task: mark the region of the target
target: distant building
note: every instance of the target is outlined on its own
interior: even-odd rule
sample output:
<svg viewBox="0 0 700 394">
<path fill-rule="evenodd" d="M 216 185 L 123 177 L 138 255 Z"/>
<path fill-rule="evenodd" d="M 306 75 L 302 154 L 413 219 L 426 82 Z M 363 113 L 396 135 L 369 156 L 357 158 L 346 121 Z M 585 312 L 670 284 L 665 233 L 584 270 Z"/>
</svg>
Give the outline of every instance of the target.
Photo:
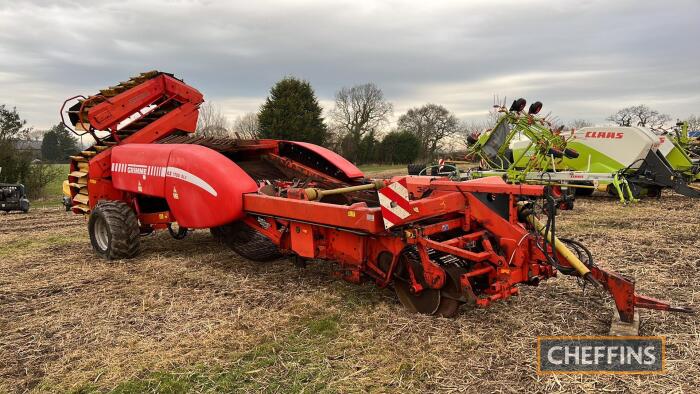
<svg viewBox="0 0 700 394">
<path fill-rule="evenodd" d="M 21 151 L 25 151 L 30 153 L 34 159 L 41 159 L 41 149 L 42 141 L 38 140 L 13 140 L 14 148 Z"/>
</svg>

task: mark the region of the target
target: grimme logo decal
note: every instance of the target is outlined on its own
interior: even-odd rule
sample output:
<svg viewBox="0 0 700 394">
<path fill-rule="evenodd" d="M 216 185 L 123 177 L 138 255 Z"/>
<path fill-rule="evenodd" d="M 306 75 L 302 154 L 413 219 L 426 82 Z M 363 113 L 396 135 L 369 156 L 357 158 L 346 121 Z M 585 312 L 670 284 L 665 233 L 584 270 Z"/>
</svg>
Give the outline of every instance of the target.
<svg viewBox="0 0 700 394">
<path fill-rule="evenodd" d="M 591 374 L 649 374 L 665 372 L 665 337 L 648 337 L 632 336 L 624 337 L 602 336 L 591 336 L 589 337 L 538 337 L 537 355 L 538 359 L 538 374 L 562 374 L 566 373 Z"/>
<path fill-rule="evenodd" d="M 623 132 L 601 131 L 589 131 L 585 133 L 584 137 L 587 138 L 600 138 L 615 139 L 619 139 L 623 138 L 624 134 Z"/>
<path fill-rule="evenodd" d="M 127 169 L 127 173 L 131 174 L 146 175 L 147 171 L 147 166 L 143 165 L 128 164 Z"/>
</svg>

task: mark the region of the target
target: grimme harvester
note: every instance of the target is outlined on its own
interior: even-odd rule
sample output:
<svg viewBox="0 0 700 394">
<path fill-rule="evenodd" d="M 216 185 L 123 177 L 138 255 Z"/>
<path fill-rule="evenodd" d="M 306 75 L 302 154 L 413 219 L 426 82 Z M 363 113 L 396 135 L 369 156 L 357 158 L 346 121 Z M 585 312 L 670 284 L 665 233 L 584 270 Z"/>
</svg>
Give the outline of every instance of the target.
<svg viewBox="0 0 700 394">
<path fill-rule="evenodd" d="M 585 247 L 576 241 L 556 238 L 555 209 L 548 188 L 531 185 L 509 185 L 498 177 L 462 182 L 440 177 L 413 176 L 371 181 L 351 163 L 331 151 L 312 144 L 290 141 L 217 139 L 192 136 L 203 95 L 168 73 L 149 72 L 89 97 L 83 97 L 68 109 L 70 124 L 92 135 L 96 142 L 93 147 L 72 158 L 69 178 L 74 213 L 90 213 L 88 228 L 93 249 L 100 255 L 110 259 L 134 257 L 139 251 L 140 235 L 177 224 L 182 231 L 170 231 L 178 239 L 189 229 L 211 229 L 212 234 L 247 259 L 262 261 L 286 254 L 302 265 L 309 259 L 337 261 L 339 276 L 354 283 L 369 278 L 381 287 L 393 286 L 400 301 L 411 311 L 452 317 L 462 304 L 485 306 L 519 293 L 518 284 L 534 285 L 561 272 L 601 286 L 610 293 L 623 321 L 631 322 L 636 308 L 689 312 L 690 308 L 670 306 L 667 302 L 636 294 L 634 281 L 598 267 Z M 546 220 L 536 218 L 544 209 Z"/>
</svg>

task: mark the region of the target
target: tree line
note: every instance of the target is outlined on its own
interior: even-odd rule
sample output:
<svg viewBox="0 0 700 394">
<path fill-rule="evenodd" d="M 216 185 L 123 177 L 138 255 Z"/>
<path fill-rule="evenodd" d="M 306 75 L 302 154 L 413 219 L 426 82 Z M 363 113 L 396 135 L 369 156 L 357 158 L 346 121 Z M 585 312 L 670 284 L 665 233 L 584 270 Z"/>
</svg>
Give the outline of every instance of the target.
<svg viewBox="0 0 700 394">
<path fill-rule="evenodd" d="M 377 85 L 370 83 L 340 88 L 335 95 L 334 106 L 325 116 L 313 89 L 308 81 L 292 77 L 286 77 L 274 84 L 258 113 L 251 112 L 237 118 L 231 126 L 219 108 L 208 102 L 200 108 L 200 121 L 198 125 L 198 133 L 211 136 L 233 136 L 246 139 L 265 138 L 293 140 L 310 142 L 330 148 L 357 164 L 370 163 L 404 163 L 433 161 L 441 154 L 464 149 L 468 136 L 483 132 L 492 128 L 500 115 L 492 110 L 483 121 L 462 122 L 444 106 L 432 103 L 409 109 L 399 117 L 394 127 L 389 127 L 394 108 Z M 659 127 L 671 121 L 670 116 L 643 105 L 625 107 L 605 119 L 621 126 Z M 586 119 L 576 119 L 565 125 L 570 130 L 594 125 Z M 692 116 L 688 118 L 692 128 L 700 128 L 698 118 Z"/>
<path fill-rule="evenodd" d="M 230 128 L 220 109 L 210 103 L 201 106 L 198 133 L 209 136 L 235 136 L 241 138 L 264 138 L 294 140 L 310 142 L 330 148 L 357 164 L 370 163 L 407 163 L 432 160 L 450 139 L 463 131 L 463 125 L 455 115 L 443 106 L 430 103 L 410 109 L 399 117 L 395 127 L 389 129 L 390 119 L 393 114 L 393 105 L 385 97 L 381 89 L 372 82 L 343 88 L 336 92 L 334 106 L 325 116 L 310 82 L 292 77 L 285 77 L 273 86 L 258 113 L 249 113 L 237 118 Z"/>
<path fill-rule="evenodd" d="M 398 117 L 395 126 L 390 127 L 390 120 L 394 114 L 393 104 L 386 99 L 381 89 L 372 82 L 339 89 L 335 95 L 334 106 L 325 116 L 313 89 L 308 81 L 287 76 L 275 84 L 257 113 L 251 112 L 238 117 L 231 125 L 218 106 L 208 102 L 201 106 L 197 131 L 200 135 L 233 137 L 244 139 L 269 138 L 311 142 L 330 148 L 356 163 L 394 163 L 431 162 L 443 154 L 464 148 L 467 136 L 485 131 L 494 126 L 499 114 L 491 111 L 483 121 L 462 122 L 444 106 L 431 103 L 409 109 Z M 76 138 L 60 123 L 45 131 L 35 130 L 27 125 L 15 108 L 0 104 L 0 183 L 24 183 L 32 193 L 40 193 L 52 171 L 58 171 L 46 163 L 66 163 L 69 156 L 81 150 Z M 605 119 L 620 126 L 663 127 L 671 121 L 671 116 L 641 104 L 620 109 Z M 42 138 L 39 161 L 34 153 L 22 148 L 19 142 Z M 567 124 L 569 130 L 594 125 L 585 119 L 577 119 Z M 692 115 L 686 119 L 691 130 L 700 130 L 700 117 Z"/>
<path fill-rule="evenodd" d="M 25 148 L 27 142 L 32 140 L 31 136 L 38 135 L 33 129 L 26 126 L 26 120 L 22 119 L 15 107 L 11 109 L 5 105 L 0 105 L 0 183 L 20 183 L 25 185 L 30 198 L 42 197 L 45 188 L 50 182 L 62 175 L 61 168 L 49 165 L 46 161 L 66 162 L 69 155 L 74 154 L 78 148 L 75 139 L 61 126 L 55 126 L 50 130 L 40 134 L 44 137 L 42 141 L 41 152 L 43 156 L 46 147 L 46 155 L 53 155 L 50 160 L 39 160 L 31 149 Z"/>
</svg>

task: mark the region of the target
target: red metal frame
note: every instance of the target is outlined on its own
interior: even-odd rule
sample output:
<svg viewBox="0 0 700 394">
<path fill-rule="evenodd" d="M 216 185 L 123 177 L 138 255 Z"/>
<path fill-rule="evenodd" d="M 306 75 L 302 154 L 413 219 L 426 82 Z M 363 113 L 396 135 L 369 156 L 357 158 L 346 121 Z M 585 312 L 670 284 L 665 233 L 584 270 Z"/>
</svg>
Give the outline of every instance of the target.
<svg viewBox="0 0 700 394">
<path fill-rule="evenodd" d="M 248 224 L 269 237 L 282 249 L 302 257 L 337 261 L 345 273 L 344 278 L 356 283 L 364 274 L 372 277 L 380 287 L 390 283 L 401 252 L 410 244 L 416 247 L 421 260 L 422 278 L 409 266 L 414 291 L 419 292 L 426 288 L 441 288 L 445 282 L 445 270 L 429 258 L 428 249 L 440 251 L 473 263 L 472 269 L 460 277 L 461 292 L 479 306 L 488 306 L 491 302 L 507 298 L 518 293 L 517 285 L 523 283 L 536 285 L 542 280 L 556 275 L 557 270 L 548 263 L 526 224 L 518 219 L 518 205 L 515 196 L 539 196 L 543 194 L 543 186 L 506 184 L 498 179 L 469 182 L 457 182 L 426 177 L 407 177 L 408 189 L 414 191 L 432 189 L 430 196 L 409 202 L 417 213 L 411 222 L 399 232 L 385 231 L 381 225 L 379 209 L 360 204 L 344 206 L 255 194 L 245 194 L 243 207 L 250 215 L 264 215 L 272 225 L 265 229 L 256 220 L 245 220 Z M 592 274 L 612 296 L 616 303 L 623 321 L 632 321 L 635 307 L 686 312 L 687 308 L 672 307 L 668 303 L 634 293 L 634 281 L 593 266 Z M 504 217 L 475 196 L 479 193 L 483 195 L 508 195 L 508 213 Z M 379 268 L 378 257 L 383 251 L 393 254 L 392 263 L 386 273 Z M 476 297 L 472 288 L 475 278 L 485 278 L 490 285 Z M 460 229 L 463 234 L 446 239 L 434 240 L 435 235 L 451 233 Z M 424 220 L 444 217 L 444 220 L 423 224 Z M 478 253 L 467 249 L 476 245 L 480 246 Z M 564 257 L 560 256 L 561 265 L 568 266 Z"/>
</svg>

